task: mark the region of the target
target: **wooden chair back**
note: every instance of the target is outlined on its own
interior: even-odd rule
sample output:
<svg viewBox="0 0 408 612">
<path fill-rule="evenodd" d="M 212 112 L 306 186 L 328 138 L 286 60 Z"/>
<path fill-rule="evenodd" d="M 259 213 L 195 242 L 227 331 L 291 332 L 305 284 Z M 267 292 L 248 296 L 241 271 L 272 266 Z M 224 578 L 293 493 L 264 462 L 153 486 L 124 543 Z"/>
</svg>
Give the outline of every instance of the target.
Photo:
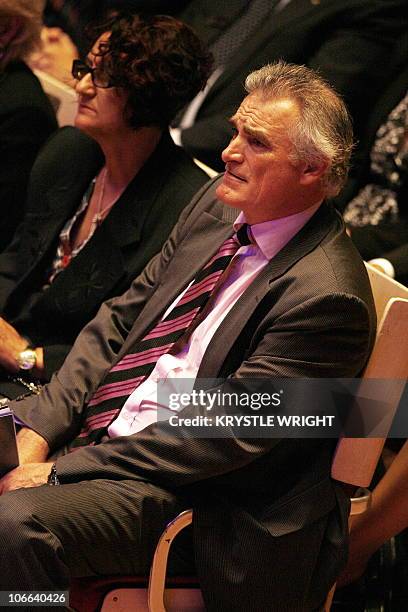
<svg viewBox="0 0 408 612">
<path fill-rule="evenodd" d="M 408 288 L 388 277 L 371 266 L 366 264 L 373 292 L 378 322 L 376 341 L 361 381 L 361 396 L 365 396 L 364 387 L 373 379 L 383 380 L 381 392 L 384 402 L 387 406 L 387 412 L 381 424 L 382 436 L 366 438 L 342 438 L 338 443 L 332 466 L 332 477 L 342 482 L 361 487 L 369 486 L 385 442 L 383 432 L 390 428 L 404 388 L 408 373 Z"/>
</svg>

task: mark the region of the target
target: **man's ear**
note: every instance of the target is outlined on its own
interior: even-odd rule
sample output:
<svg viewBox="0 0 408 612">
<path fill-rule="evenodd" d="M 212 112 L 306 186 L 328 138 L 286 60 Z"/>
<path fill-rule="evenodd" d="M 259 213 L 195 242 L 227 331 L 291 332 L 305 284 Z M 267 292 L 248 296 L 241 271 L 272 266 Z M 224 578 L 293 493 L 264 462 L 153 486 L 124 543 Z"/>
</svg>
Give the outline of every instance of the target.
<svg viewBox="0 0 408 612">
<path fill-rule="evenodd" d="M 318 161 L 314 161 L 309 163 L 305 161 L 301 166 L 300 183 L 305 186 L 310 185 L 319 181 L 321 177 L 325 174 L 329 165 L 328 160 L 320 160 Z"/>
</svg>

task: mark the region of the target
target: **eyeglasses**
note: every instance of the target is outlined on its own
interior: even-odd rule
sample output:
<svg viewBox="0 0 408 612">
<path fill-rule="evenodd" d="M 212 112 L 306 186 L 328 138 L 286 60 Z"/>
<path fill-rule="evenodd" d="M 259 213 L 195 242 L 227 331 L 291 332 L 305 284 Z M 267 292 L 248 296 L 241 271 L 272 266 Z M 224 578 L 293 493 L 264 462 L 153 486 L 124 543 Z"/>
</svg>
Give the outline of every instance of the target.
<svg viewBox="0 0 408 612">
<path fill-rule="evenodd" d="M 72 68 L 71 72 L 74 79 L 78 80 L 82 80 L 87 74 L 90 74 L 93 83 L 95 87 L 102 88 L 109 88 L 114 86 L 109 77 L 99 66 L 93 68 L 81 60 L 77 59 L 73 61 Z"/>
</svg>

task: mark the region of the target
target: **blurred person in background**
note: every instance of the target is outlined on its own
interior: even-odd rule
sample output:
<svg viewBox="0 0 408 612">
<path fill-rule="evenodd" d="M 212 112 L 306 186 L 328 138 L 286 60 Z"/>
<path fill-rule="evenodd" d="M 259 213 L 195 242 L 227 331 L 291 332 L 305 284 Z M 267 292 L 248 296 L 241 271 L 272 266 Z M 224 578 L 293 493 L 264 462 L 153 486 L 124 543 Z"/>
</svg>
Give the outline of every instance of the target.
<svg viewBox="0 0 408 612">
<path fill-rule="evenodd" d="M 47 27 L 56 27 L 68 34 L 79 51 L 81 55 L 85 55 L 87 51 L 87 40 L 85 30 L 87 25 L 105 19 L 114 11 L 126 11 L 147 14 L 161 14 L 174 15 L 187 4 L 187 0 L 47 0 L 44 15 L 44 22 Z"/>
<path fill-rule="evenodd" d="M 71 27 L 48 28 L 43 31 L 44 46 L 42 55 L 37 56 L 35 65 L 62 80 L 67 80 L 72 59 L 80 57 L 84 27 L 90 14 L 98 15 L 125 6 L 133 10 L 151 13 L 171 13 L 190 25 L 210 48 L 215 58 L 214 68 L 205 91 L 200 93 L 172 122 L 172 135 L 176 143 L 182 146 L 193 156 L 213 168 L 222 171 L 221 153 L 232 136 L 228 120 L 245 95 L 243 84 L 247 72 L 279 59 L 306 65 L 319 71 L 343 96 L 351 112 L 356 136 L 359 140 L 365 132 L 367 120 L 367 101 L 372 105 L 393 76 L 389 61 L 396 39 L 407 27 L 405 0 L 326 0 L 322 3 L 318 0 L 232 0 L 228 3 L 215 0 L 173 0 L 103 0 L 99 2 L 92 0 L 53 0 L 52 4 L 59 6 L 59 19 L 63 14 L 70 24 L 76 24 L 74 34 Z"/>
<path fill-rule="evenodd" d="M 43 91 L 39 82 L 25 62 L 26 57 L 39 45 L 44 0 L 0 0 L 0 186 L 0 251 L 4 250 L 11 240 L 17 226 L 23 217 L 28 177 L 35 158 L 40 148 L 57 126 L 55 115 L 49 99 Z"/>
<path fill-rule="evenodd" d="M 211 63 L 210 56 L 191 29 L 176 19 L 166 16 L 140 18 L 136 15 L 126 14 L 112 19 L 95 32 L 94 43 L 86 61 L 74 63 L 73 70 L 78 98 L 76 128 L 66 127 L 57 132 L 42 151 L 33 168 L 28 193 L 27 214 L 12 244 L 0 257 L 0 311 L 4 318 L 0 319 L 0 392 L 8 398 L 27 392 L 32 377 L 46 381 L 59 368 L 80 330 L 95 314 L 103 301 L 124 291 L 145 265 L 160 249 L 183 209 L 207 178 L 182 149 L 175 146 L 168 133 L 168 125 L 174 116 L 205 84 Z"/>
<path fill-rule="evenodd" d="M 336 199 L 336 204 L 343 212 L 349 233 L 364 259 L 369 261 L 384 273 L 408 286 L 408 68 L 406 64 L 408 49 L 408 36 L 406 32 L 397 45 L 395 65 L 399 67 L 397 76 L 383 92 L 378 102 L 368 114 L 368 127 L 367 132 L 361 142 L 361 157 L 356 162 L 353 174 L 341 196 Z"/>
<path fill-rule="evenodd" d="M 86 33 L 88 24 L 103 20 L 115 13 L 122 11 L 139 12 L 150 15 L 157 14 L 175 15 L 187 4 L 186 0 L 47 0 L 44 16 L 45 25 L 42 30 L 42 49 L 30 58 L 30 64 L 37 69 L 41 70 L 66 83 L 69 79 L 72 60 L 85 56 L 88 49 L 88 39 Z"/>
<path fill-rule="evenodd" d="M 231 130 L 227 120 L 245 96 L 243 84 L 247 72 L 279 59 L 305 65 L 318 71 L 344 98 L 352 115 L 354 132 L 358 140 L 365 131 L 367 117 L 367 103 L 371 107 L 392 77 L 389 61 L 396 39 L 407 29 L 406 0 L 282 0 L 233 0 L 227 3 L 214 0 L 193 0 L 177 16 L 190 25 L 210 47 L 215 57 L 215 69 L 209 80 L 205 94 L 191 104 L 187 112 L 178 116 L 175 127 L 180 130 L 174 139 L 192 155 L 216 170 L 222 170 L 221 152 L 227 145 L 231 135 Z"/>
</svg>

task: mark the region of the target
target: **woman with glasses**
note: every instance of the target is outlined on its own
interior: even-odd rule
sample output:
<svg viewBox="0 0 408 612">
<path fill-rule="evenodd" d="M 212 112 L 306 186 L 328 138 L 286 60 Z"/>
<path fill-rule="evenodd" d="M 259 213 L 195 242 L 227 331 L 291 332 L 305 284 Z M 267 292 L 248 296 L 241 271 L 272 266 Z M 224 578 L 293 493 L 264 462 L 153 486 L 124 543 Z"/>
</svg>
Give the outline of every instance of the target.
<svg viewBox="0 0 408 612">
<path fill-rule="evenodd" d="M 175 146 L 168 135 L 168 125 L 178 111 L 204 87 L 210 67 L 210 58 L 191 29 L 180 21 L 167 16 L 142 17 L 134 15 L 121 15 L 112 19 L 96 32 L 95 40 L 85 62 L 75 61 L 72 70 L 78 96 L 78 108 L 74 128 L 64 128 L 51 138 L 34 164 L 28 194 L 26 218 L 10 248 L 0 256 L 0 361 L 3 372 L 0 393 L 11 398 L 17 395 L 34 379 L 47 380 L 61 364 L 82 327 L 92 318 L 103 301 L 124 291 L 154 254 L 159 251 L 182 210 L 207 178 L 182 149 Z M 7 374 L 14 379 L 5 383 Z"/>
<path fill-rule="evenodd" d="M 0 252 L 10 243 L 17 226 L 23 217 L 27 184 L 31 168 L 38 151 L 45 141 L 57 127 L 54 111 L 38 80 L 24 61 L 40 43 L 41 18 L 45 0 L 0 0 L 0 182 Z"/>
</svg>

